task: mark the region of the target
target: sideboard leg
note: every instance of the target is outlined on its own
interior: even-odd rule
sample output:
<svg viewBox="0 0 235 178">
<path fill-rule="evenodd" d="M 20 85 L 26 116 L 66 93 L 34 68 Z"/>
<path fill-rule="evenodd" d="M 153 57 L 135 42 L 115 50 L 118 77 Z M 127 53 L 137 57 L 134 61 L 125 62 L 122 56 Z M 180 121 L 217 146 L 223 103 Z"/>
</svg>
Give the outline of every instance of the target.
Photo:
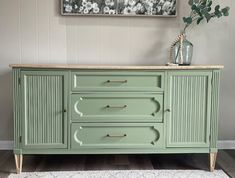
<svg viewBox="0 0 235 178">
<path fill-rule="evenodd" d="M 218 153 L 210 153 L 210 172 L 213 172 L 215 169 L 216 162 L 217 154 Z"/>
<path fill-rule="evenodd" d="M 19 155 L 15 154 L 15 158 L 16 170 L 17 174 L 20 174 L 22 171 L 23 155 L 21 154 Z"/>
</svg>

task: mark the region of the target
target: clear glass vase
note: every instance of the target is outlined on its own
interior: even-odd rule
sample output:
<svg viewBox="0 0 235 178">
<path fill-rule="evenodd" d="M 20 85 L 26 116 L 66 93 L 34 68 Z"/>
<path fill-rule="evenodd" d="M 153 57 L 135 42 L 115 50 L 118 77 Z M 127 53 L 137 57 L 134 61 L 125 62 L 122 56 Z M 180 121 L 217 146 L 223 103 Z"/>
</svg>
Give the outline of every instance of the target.
<svg viewBox="0 0 235 178">
<path fill-rule="evenodd" d="M 191 42 L 187 40 L 185 35 L 183 35 L 182 45 L 182 49 L 180 48 L 181 46 L 181 40 L 178 41 L 173 45 L 172 50 L 172 60 L 174 64 L 183 65 L 190 65 L 192 60 L 193 52 L 193 44 Z"/>
</svg>

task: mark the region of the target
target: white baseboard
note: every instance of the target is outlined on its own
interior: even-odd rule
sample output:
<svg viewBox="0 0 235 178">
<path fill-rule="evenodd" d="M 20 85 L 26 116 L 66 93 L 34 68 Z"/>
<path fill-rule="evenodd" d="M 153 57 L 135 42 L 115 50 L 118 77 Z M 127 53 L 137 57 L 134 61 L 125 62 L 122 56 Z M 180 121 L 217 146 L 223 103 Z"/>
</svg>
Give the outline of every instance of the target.
<svg viewBox="0 0 235 178">
<path fill-rule="evenodd" d="M 218 149 L 235 149 L 235 140 L 224 140 L 222 141 L 218 141 Z M 13 148 L 13 141 L 0 141 L 0 150 L 12 150 Z"/>
<path fill-rule="evenodd" d="M 13 148 L 13 143 L 14 145 L 13 141 L 1 141 L 0 139 L 0 150 L 12 150 Z"/>
<path fill-rule="evenodd" d="M 235 149 L 235 140 L 225 140 L 221 141 L 218 141 L 218 148 L 221 149 Z"/>
</svg>

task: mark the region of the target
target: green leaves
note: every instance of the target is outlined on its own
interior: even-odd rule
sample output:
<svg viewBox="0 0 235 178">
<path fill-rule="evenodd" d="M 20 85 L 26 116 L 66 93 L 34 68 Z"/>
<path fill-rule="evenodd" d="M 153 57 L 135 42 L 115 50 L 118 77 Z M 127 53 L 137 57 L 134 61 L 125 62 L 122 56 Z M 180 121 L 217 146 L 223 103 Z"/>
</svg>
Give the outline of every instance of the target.
<svg viewBox="0 0 235 178">
<path fill-rule="evenodd" d="M 211 19 L 216 17 L 219 18 L 223 16 L 229 16 L 229 12 L 230 8 L 229 7 L 221 8 L 220 5 L 216 5 L 214 9 L 214 12 L 212 12 L 213 0 L 189 0 L 188 3 L 191 8 L 191 13 L 189 17 L 183 17 L 183 20 L 186 25 L 185 29 L 186 28 L 190 25 L 195 21 L 198 26 L 204 19 L 207 21 L 207 24 Z"/>
<path fill-rule="evenodd" d="M 215 8 L 215 13 L 214 11 L 215 16 L 219 18 L 223 16 L 229 16 L 229 12 L 230 8 L 228 7 L 227 7 L 220 9 L 220 7 L 218 4 Z"/>
<path fill-rule="evenodd" d="M 211 7 L 212 3 L 212 0 L 208 2 L 207 6 L 210 7 Z"/>
<path fill-rule="evenodd" d="M 201 10 L 201 14 L 203 14 L 199 16 L 201 17 L 205 17 L 207 21 L 208 23 L 212 17 L 210 13 L 209 14 L 210 11 L 209 10 L 211 9 L 205 8 Z"/>
<path fill-rule="evenodd" d="M 230 8 L 228 7 L 226 7 L 221 10 L 221 11 L 224 16 L 229 16 L 229 12 Z"/>
<path fill-rule="evenodd" d="M 193 21 L 191 17 L 186 17 L 188 18 L 184 17 L 183 18 L 184 23 L 187 23 L 185 24 L 190 25 L 192 22 Z"/>
<path fill-rule="evenodd" d="M 220 5 L 216 5 L 218 6 L 215 6 L 215 11 L 219 11 L 220 7 Z"/>
<path fill-rule="evenodd" d="M 192 1 L 194 0 L 189 0 L 188 4 L 191 6 L 192 6 L 194 2 Z"/>
<path fill-rule="evenodd" d="M 201 23 L 200 22 L 205 18 L 202 16 L 198 18 L 197 21 L 197 25 Z"/>
</svg>

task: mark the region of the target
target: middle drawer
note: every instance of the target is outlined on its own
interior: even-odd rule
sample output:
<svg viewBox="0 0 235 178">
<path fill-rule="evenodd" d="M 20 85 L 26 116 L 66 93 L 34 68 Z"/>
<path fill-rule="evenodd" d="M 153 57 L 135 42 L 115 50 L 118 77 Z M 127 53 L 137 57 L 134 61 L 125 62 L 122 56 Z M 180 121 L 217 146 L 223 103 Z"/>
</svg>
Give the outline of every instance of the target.
<svg viewBox="0 0 235 178">
<path fill-rule="evenodd" d="M 163 94 L 157 94 L 149 93 L 151 94 L 119 93 L 102 94 L 100 93 L 92 93 L 88 94 L 71 94 L 71 115 L 72 121 L 83 122 L 163 122 Z"/>
</svg>

